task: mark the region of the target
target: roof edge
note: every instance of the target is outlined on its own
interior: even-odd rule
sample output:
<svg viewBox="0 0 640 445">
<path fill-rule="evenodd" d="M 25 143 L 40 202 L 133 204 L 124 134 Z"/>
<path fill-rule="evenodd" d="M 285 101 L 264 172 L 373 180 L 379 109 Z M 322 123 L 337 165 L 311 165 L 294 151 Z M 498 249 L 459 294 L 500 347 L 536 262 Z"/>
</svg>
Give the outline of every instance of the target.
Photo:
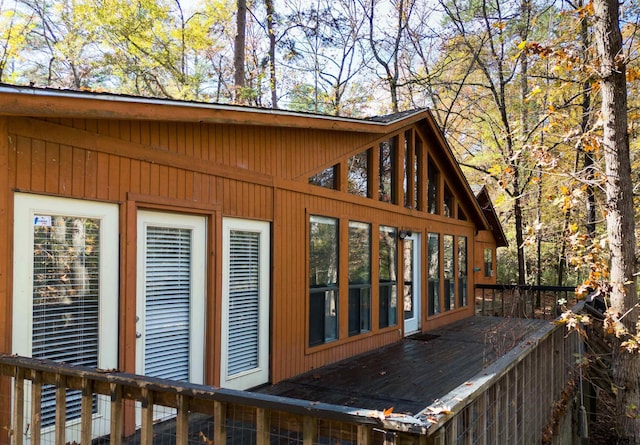
<svg viewBox="0 0 640 445">
<path fill-rule="evenodd" d="M 388 121 L 325 115 L 284 110 L 192 101 L 124 95 L 100 92 L 69 90 L 13 85 L 0 83 L 0 115 L 11 115 L 49 117 L 122 119 L 218 123 L 232 123 L 250 125 L 261 125 L 381 133 L 389 132 L 399 125 L 406 125 L 424 117 L 426 109 L 417 110 Z"/>
</svg>

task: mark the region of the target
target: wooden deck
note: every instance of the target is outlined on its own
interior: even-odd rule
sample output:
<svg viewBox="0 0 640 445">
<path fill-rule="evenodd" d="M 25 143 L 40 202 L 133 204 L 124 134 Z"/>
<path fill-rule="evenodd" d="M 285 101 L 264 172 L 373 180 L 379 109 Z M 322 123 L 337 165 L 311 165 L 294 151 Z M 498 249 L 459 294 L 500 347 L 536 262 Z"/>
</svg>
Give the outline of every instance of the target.
<svg viewBox="0 0 640 445">
<path fill-rule="evenodd" d="M 377 410 L 393 408 L 393 412 L 415 415 L 440 398 L 478 374 L 499 357 L 510 351 L 529 334 L 550 322 L 542 320 L 474 316 L 427 333 L 410 337 L 389 346 L 326 366 L 274 385 L 258 388 L 256 392 L 305 400 Z"/>
</svg>

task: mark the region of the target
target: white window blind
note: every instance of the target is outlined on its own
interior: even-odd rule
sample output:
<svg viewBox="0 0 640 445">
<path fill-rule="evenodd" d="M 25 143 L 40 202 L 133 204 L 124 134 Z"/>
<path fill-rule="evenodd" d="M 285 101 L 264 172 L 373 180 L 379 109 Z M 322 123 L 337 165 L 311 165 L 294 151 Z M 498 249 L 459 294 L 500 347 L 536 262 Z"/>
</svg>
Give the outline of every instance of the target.
<svg viewBox="0 0 640 445">
<path fill-rule="evenodd" d="M 34 224 L 33 273 L 32 357 L 98 368 L 99 327 L 100 261 L 100 219 L 58 216 L 50 214 L 37 216 L 44 221 L 43 225 Z M 55 389 L 47 384 L 43 389 L 41 418 L 43 427 L 51 425 L 55 422 Z M 67 420 L 80 417 L 81 400 L 79 391 L 69 391 L 67 395 Z"/>
<path fill-rule="evenodd" d="M 146 234 L 145 289 L 146 298 L 145 311 L 145 375 L 183 381 L 189 381 L 190 333 L 191 262 L 191 229 L 147 226 Z"/>
<path fill-rule="evenodd" d="M 228 377 L 236 374 L 256 368 L 259 364 L 260 279 L 260 234 L 255 232 L 232 230 L 230 234 L 229 291 L 228 352 Z"/>
</svg>

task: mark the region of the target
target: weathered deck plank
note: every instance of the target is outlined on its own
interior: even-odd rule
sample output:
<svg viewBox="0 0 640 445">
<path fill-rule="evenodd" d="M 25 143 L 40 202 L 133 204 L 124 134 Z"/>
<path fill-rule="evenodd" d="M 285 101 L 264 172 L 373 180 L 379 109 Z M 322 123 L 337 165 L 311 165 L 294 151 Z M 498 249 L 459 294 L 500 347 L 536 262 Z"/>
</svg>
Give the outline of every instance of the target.
<svg viewBox="0 0 640 445">
<path fill-rule="evenodd" d="M 450 391 L 472 378 L 497 358 L 510 350 L 534 330 L 550 322 L 541 320 L 511 319 L 496 317 L 471 317 L 430 332 L 426 340 L 408 338 L 386 347 L 332 364 L 270 386 L 259 388 L 258 392 L 312 401 L 379 410 L 393 408 L 396 413 L 416 414 Z"/>
</svg>

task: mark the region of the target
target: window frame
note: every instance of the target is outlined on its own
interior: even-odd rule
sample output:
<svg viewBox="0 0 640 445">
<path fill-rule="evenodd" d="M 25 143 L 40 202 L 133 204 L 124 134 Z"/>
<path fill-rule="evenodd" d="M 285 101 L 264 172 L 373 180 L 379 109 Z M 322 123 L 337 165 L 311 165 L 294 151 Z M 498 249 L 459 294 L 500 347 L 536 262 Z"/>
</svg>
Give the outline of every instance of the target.
<svg viewBox="0 0 640 445">
<path fill-rule="evenodd" d="M 309 213 L 306 218 L 308 222 L 307 225 L 308 234 L 307 239 L 308 243 L 307 262 L 307 276 L 308 284 L 307 305 L 306 318 L 307 316 L 306 343 L 307 347 L 314 348 L 340 341 L 340 269 L 341 265 L 340 256 L 340 241 L 341 223 L 340 218 L 329 216 L 321 215 L 317 213 Z M 312 237 L 311 223 L 313 218 L 320 220 L 331 220 L 335 222 L 335 246 L 336 278 L 335 282 L 330 285 L 318 286 L 312 286 L 311 273 L 312 268 L 311 261 L 312 247 L 311 249 Z M 312 293 L 324 292 L 324 306 L 326 312 L 328 292 L 332 292 L 334 296 L 335 320 L 335 336 L 329 338 L 326 333 L 327 319 L 326 313 L 322 316 L 323 320 L 321 324 L 324 328 L 323 334 L 324 340 L 312 343 L 311 334 L 312 322 L 311 324 L 312 315 L 311 311 L 314 306 L 311 302 Z"/>
<path fill-rule="evenodd" d="M 365 222 L 349 220 L 348 225 L 348 237 L 347 244 L 348 255 L 347 266 L 349 278 L 348 287 L 348 324 L 347 328 L 349 337 L 352 337 L 373 331 L 372 320 L 372 305 L 373 301 L 372 288 L 372 224 Z M 352 236 L 351 229 L 368 229 L 367 240 L 368 251 L 366 257 L 368 261 L 367 268 L 368 268 L 367 275 L 368 281 L 351 281 L 352 269 L 352 252 L 351 248 Z M 359 326 L 352 326 L 352 321 L 357 320 Z"/>
</svg>

